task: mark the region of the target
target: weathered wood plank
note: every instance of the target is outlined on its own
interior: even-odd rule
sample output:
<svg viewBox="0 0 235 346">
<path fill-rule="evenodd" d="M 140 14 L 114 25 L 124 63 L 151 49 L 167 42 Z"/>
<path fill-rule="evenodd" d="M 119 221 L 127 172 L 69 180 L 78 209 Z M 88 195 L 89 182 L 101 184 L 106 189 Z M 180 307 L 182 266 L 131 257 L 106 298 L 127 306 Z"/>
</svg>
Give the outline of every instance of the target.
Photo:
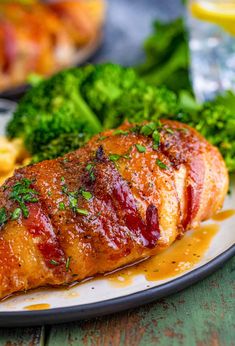
<svg viewBox="0 0 235 346">
<path fill-rule="evenodd" d="M 45 335 L 45 331 L 44 327 L 33 327 L 31 328 L 10 328 L 12 329 L 2 328 L 0 330 L 0 346 L 43 346 L 44 344 Z"/>
<path fill-rule="evenodd" d="M 176 346 L 181 345 L 200 346 L 235 345 L 235 275 L 235 257 L 224 266 L 224 267 L 210 277 L 195 285 L 181 292 L 153 304 L 137 309 L 85 322 L 80 322 L 61 325 L 52 327 L 46 343 L 50 346 L 78 345 L 113 346 L 121 345 L 131 346 L 129 345 L 142 346 L 151 345 Z"/>
</svg>

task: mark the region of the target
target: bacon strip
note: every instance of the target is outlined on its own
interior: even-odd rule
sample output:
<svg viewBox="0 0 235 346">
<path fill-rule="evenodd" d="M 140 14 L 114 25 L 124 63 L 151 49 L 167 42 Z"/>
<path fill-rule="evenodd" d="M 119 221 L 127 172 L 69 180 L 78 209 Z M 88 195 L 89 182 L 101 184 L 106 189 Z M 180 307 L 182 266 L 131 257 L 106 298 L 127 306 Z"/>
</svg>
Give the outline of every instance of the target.
<svg viewBox="0 0 235 346">
<path fill-rule="evenodd" d="M 120 128 L 124 130 L 118 135 L 111 130 L 91 140 L 85 147 L 56 160 L 46 161 L 16 171 L 15 176 L 9 179 L 4 187 L 0 191 L 0 208 L 5 208 L 9 217 L 18 206 L 17 201 L 9 198 L 11 191 L 15 184 L 25 178 L 33 181 L 33 189 L 37 191 L 39 201 L 34 203 L 26 203 L 29 210 L 29 217 L 20 217 L 16 220 L 9 218 L 0 230 L 0 297 L 22 290 L 48 285 L 62 285 L 110 271 L 153 255 L 170 246 L 173 241 L 187 229 L 197 227 L 201 221 L 210 217 L 222 206 L 228 187 L 228 176 L 224 162 L 218 150 L 212 146 L 194 130 L 187 126 L 176 122 L 162 121 L 163 126 L 160 132 L 160 147 L 154 151 L 152 138 L 130 131 L 127 136 L 122 134 L 130 129 L 132 125 L 126 124 Z M 141 153 L 137 150 L 136 143 L 146 149 Z"/>
</svg>

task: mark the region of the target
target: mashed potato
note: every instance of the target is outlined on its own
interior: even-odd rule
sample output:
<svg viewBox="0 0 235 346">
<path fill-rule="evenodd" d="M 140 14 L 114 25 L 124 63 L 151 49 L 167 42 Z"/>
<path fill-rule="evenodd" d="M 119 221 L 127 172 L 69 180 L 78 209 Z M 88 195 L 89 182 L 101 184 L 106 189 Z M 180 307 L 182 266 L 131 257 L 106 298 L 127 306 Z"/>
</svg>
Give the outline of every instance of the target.
<svg viewBox="0 0 235 346">
<path fill-rule="evenodd" d="M 29 155 L 26 150 L 21 139 L 15 139 L 11 141 L 9 140 L 5 137 L 0 137 L 0 185 L 2 185 L 7 178 L 13 175 L 15 169 L 27 164 L 31 161 Z"/>
</svg>

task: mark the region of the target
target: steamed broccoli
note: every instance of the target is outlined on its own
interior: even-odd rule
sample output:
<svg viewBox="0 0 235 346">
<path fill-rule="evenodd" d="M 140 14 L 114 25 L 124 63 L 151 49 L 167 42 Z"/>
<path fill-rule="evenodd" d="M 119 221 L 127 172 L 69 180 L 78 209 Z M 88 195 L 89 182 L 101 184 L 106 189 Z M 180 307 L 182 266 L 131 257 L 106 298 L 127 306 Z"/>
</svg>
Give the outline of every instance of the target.
<svg viewBox="0 0 235 346">
<path fill-rule="evenodd" d="M 165 88 L 156 88 L 148 85 L 137 76 L 133 69 L 121 67 L 121 66 L 109 63 L 97 66 L 91 73 L 82 85 L 81 92 L 84 98 L 89 105 L 98 116 L 102 122 L 104 128 L 111 128 L 119 126 L 125 118 L 132 122 L 139 122 L 151 118 L 155 118 L 161 115 L 174 113 L 178 111 L 176 95 Z"/>
<path fill-rule="evenodd" d="M 57 158 L 57 157 L 62 156 L 69 152 L 77 149 L 81 147 L 90 139 L 90 135 L 85 133 L 63 133 L 65 134 L 61 134 L 58 138 L 54 139 L 49 143 L 41 147 L 41 151 L 34 155 L 32 161 L 32 163 L 36 163 L 45 160 Z"/>
<path fill-rule="evenodd" d="M 109 63 L 94 66 L 90 65 L 85 67 L 66 70 L 55 75 L 47 80 L 37 81 L 36 85 L 30 90 L 26 94 L 20 102 L 14 115 L 7 128 L 8 137 L 19 137 L 23 138 L 27 148 L 31 155 L 37 153 L 55 138 L 63 133 L 84 132 L 92 134 L 99 132 L 104 128 L 111 128 L 116 127 L 122 123 L 125 118 L 131 121 L 142 121 L 143 119 L 154 118 L 160 115 L 176 112 L 177 107 L 175 94 L 165 89 L 157 89 L 151 86 L 147 86 L 136 74 L 133 69 Z"/>
<path fill-rule="evenodd" d="M 207 102 L 201 105 L 199 105 L 191 99 L 190 111 L 184 112 L 185 107 L 179 112 L 174 115 L 167 116 L 168 118 L 186 123 L 196 129 L 212 144 L 218 147 L 225 160 L 229 172 L 235 172 L 235 135 L 234 131 L 235 125 L 235 114 L 233 106 L 235 102 L 235 94 L 228 93 L 223 96 L 219 96 L 213 101 Z M 181 108 L 184 104 L 180 104 Z"/>
<path fill-rule="evenodd" d="M 137 72 L 145 82 L 155 86 L 159 86 L 164 85 L 177 93 L 181 91 L 182 89 L 192 91 L 189 74 L 189 49 L 188 45 L 187 32 L 182 18 L 177 18 L 176 20 L 169 22 L 164 22 L 156 21 L 153 26 L 153 33 L 144 41 L 144 48 L 146 55 L 146 59 L 144 63 L 136 67 Z"/>
<path fill-rule="evenodd" d="M 80 119 L 74 116 L 74 110 L 71 105 L 65 105 L 58 110 L 51 114 L 49 113 L 41 113 L 36 123 L 32 123 L 30 129 L 26 128 L 25 137 L 25 142 L 26 148 L 29 148 L 31 153 L 34 154 L 40 152 L 45 149 L 45 145 L 50 145 L 51 140 L 59 138 L 57 137 L 64 134 L 79 133 L 84 133 L 88 132 L 88 128 L 85 124 L 81 124 Z M 89 131 L 89 133 L 93 134 L 93 131 Z"/>
<path fill-rule="evenodd" d="M 81 69 L 75 68 L 63 71 L 46 80 L 42 81 L 26 93 L 26 94 L 20 102 L 14 114 L 13 118 L 8 125 L 7 130 L 8 137 L 20 137 L 24 139 L 28 149 L 32 153 L 53 138 L 56 138 L 60 133 L 73 131 L 82 131 L 86 130 L 91 133 L 98 133 L 102 128 L 100 123 L 96 116 L 84 101 L 80 93 L 79 88 L 84 79 L 89 75 L 93 68 L 91 65 Z M 42 140 L 39 136 L 43 134 Z"/>
<path fill-rule="evenodd" d="M 110 63 L 104 64 L 95 66 L 97 67 L 90 73 L 85 82 L 81 87 L 81 92 L 84 98 L 89 105 L 97 115 L 98 115 L 102 122 L 105 122 L 110 109 L 114 104 L 120 100 L 125 92 L 129 92 L 133 88 L 142 86 L 143 82 L 138 78 L 133 69 Z"/>
<path fill-rule="evenodd" d="M 107 64 L 70 69 L 59 73 L 45 81 L 41 81 L 24 96 L 8 126 L 8 136 L 23 138 L 29 152 L 34 155 L 35 161 L 61 156 L 66 152 L 76 149 L 86 142 L 89 137 L 105 128 L 114 128 L 118 126 L 126 119 L 131 122 L 139 123 L 144 120 L 151 121 L 157 121 L 162 117 L 178 120 L 193 126 L 212 143 L 218 147 L 223 155 L 230 171 L 235 171 L 235 139 L 234 135 L 235 121 L 234 105 L 235 101 L 235 96 L 230 93 L 219 97 L 214 101 L 199 106 L 190 92 L 180 91 L 179 96 L 165 88 L 158 88 L 148 85 L 138 77 L 131 68 L 126 68 L 113 64 Z"/>
<path fill-rule="evenodd" d="M 109 115 L 106 119 L 104 124 L 105 128 L 109 128 L 118 126 L 126 119 L 130 122 L 136 123 L 141 122 L 145 120 L 152 121 L 157 121 L 161 117 L 172 114 L 178 113 L 179 109 L 176 95 L 172 92 L 163 87 L 164 88 L 154 88 L 145 84 L 140 87 L 131 89 L 128 93 L 124 93 L 122 97 L 114 106 L 109 108 Z M 115 122 L 111 120 L 114 118 Z"/>
</svg>

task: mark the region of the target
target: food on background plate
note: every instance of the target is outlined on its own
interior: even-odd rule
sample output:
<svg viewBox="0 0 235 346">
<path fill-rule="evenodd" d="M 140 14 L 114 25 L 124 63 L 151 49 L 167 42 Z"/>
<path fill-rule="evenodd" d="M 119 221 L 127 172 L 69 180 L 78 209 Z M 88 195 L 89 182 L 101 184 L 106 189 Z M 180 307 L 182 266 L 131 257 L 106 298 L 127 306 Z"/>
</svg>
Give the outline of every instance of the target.
<svg viewBox="0 0 235 346">
<path fill-rule="evenodd" d="M 82 57 L 81 52 L 86 48 L 91 51 L 99 44 L 104 17 L 105 7 L 104 0 L 74 0 L 66 1 L 52 1 L 44 2 L 34 1 L 27 3 L 21 3 L 18 1 L 13 1 L 0 3 L 0 90 L 5 90 L 24 83 L 30 73 L 35 72 L 44 75 L 49 75 L 65 67 L 79 62 Z"/>
<path fill-rule="evenodd" d="M 2 186 L 0 194 L 0 297 L 2 298 L 15 292 L 48 285 L 64 285 L 87 278 L 99 273 L 104 273 L 153 255 L 170 246 L 175 239 L 182 236 L 186 230 L 197 227 L 200 222 L 209 218 L 221 208 L 228 188 L 228 176 L 225 164 L 218 150 L 210 144 L 193 129 L 181 123 L 163 119 L 160 123 L 126 124 L 115 130 L 109 130 L 93 138 L 82 148 L 58 159 L 46 161 L 20 169 Z"/>
</svg>

